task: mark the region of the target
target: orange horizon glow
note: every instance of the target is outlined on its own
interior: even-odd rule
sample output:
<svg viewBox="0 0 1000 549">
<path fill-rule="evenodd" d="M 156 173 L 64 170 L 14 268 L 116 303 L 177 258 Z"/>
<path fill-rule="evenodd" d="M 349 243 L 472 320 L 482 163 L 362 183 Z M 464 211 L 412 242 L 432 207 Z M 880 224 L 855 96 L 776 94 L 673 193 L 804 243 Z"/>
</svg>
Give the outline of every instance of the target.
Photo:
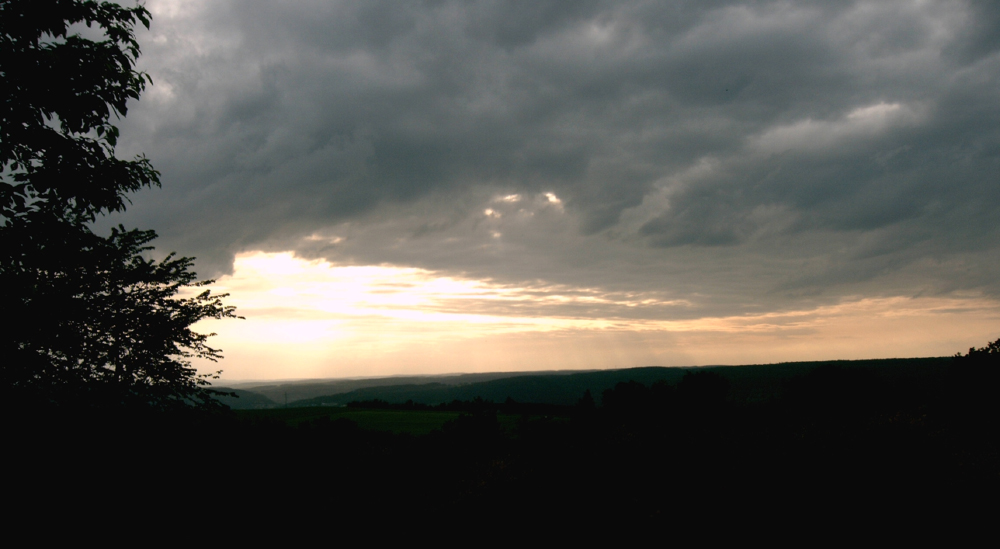
<svg viewBox="0 0 1000 549">
<path fill-rule="evenodd" d="M 793 361 L 951 355 L 992 339 L 1000 314 L 998 303 L 980 296 L 855 298 L 811 309 L 744 315 L 685 318 L 696 304 L 651 293 L 617 293 L 536 282 L 523 287 L 449 276 L 421 269 L 391 266 L 355 266 L 298 258 L 292 253 L 247 252 L 236 256 L 233 274 L 221 277 L 212 291 L 231 293 L 227 300 L 246 320 L 204 321 L 195 327 L 199 332 L 218 332 L 209 344 L 224 350 L 224 362 L 197 364 L 202 371 L 224 370 L 223 380 L 296 379 L 505 371 L 613 369 L 641 366 L 684 366 L 765 363 Z"/>
</svg>

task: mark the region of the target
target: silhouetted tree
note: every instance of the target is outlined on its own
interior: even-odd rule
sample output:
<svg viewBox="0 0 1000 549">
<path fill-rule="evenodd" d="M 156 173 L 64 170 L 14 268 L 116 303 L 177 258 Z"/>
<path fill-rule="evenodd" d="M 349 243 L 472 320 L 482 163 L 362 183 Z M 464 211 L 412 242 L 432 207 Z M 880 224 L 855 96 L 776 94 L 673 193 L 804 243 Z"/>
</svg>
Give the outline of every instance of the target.
<svg viewBox="0 0 1000 549">
<path fill-rule="evenodd" d="M 981 348 L 970 348 L 966 355 L 956 354 L 953 361 L 952 372 L 961 375 L 972 375 L 995 381 L 1000 373 L 1000 338 Z"/>
<path fill-rule="evenodd" d="M 190 290 L 212 282 L 196 282 L 191 259 L 170 257 L 158 262 L 143 258 L 156 234 L 152 231 L 114 229 L 107 238 L 94 233 L 90 226 L 99 215 L 124 209 L 129 192 L 159 184 L 159 175 L 144 156 L 122 161 L 113 154 L 119 133 L 110 118 L 125 116 L 129 99 L 137 99 L 150 78 L 133 69 L 140 50 L 132 27 L 138 22 L 148 27 L 150 14 L 142 5 L 130 8 L 107 2 L 72 0 L 5 0 L 0 3 L 0 169 L 0 307 L 9 323 L 0 345 L 8 386 L 22 403 L 122 405 L 130 403 L 161 408 L 195 403 L 213 405 L 205 380 L 188 361 L 195 357 L 216 360 L 220 351 L 207 346 L 207 335 L 195 333 L 189 328 L 201 319 L 235 317 L 234 310 L 208 291 Z M 69 32 L 72 25 L 82 23 L 103 33 L 103 40 L 90 40 Z"/>
<path fill-rule="evenodd" d="M 703 407 L 718 407 L 724 404 L 729 392 L 730 383 L 726 378 L 715 372 L 708 370 L 700 370 L 693 372 L 687 372 L 678 385 L 677 390 L 679 396 L 685 404 Z"/>
<path fill-rule="evenodd" d="M 957 412 L 967 416 L 962 420 L 974 424 L 985 422 L 1000 422 L 1000 400 L 995 396 L 1000 382 L 1000 338 L 981 348 L 970 348 L 966 355 L 957 354 L 953 359 L 949 374 L 950 381 L 949 394 L 952 408 Z"/>
<path fill-rule="evenodd" d="M 602 404 L 608 412 L 618 415 L 640 415 L 648 411 L 650 398 L 649 389 L 642 384 L 633 380 L 626 382 L 618 382 L 614 388 L 605 390 L 602 394 Z"/>
</svg>

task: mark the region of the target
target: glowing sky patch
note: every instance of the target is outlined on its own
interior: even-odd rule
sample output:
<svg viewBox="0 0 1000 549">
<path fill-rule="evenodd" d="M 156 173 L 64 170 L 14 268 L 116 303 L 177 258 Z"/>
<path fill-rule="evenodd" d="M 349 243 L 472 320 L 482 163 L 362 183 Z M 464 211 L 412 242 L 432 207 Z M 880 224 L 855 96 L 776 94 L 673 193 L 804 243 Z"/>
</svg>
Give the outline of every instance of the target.
<svg viewBox="0 0 1000 549">
<path fill-rule="evenodd" d="M 291 253 L 253 253 L 238 254 L 233 275 L 221 278 L 214 290 L 229 293 L 245 322 L 207 322 L 198 328 L 220 332 L 214 343 L 227 351 L 226 377 L 232 379 L 324 377 L 501 370 L 576 369 L 646 365 L 684 365 L 889 356 L 903 354 L 948 354 L 971 331 L 980 331 L 1000 318 L 994 302 L 977 298 L 860 298 L 811 309 L 725 317 L 689 316 L 699 304 L 691 300 L 668 300 L 653 294 L 627 294 L 537 282 L 521 286 L 445 276 L 424 269 L 383 266 L 340 265 L 297 258 Z"/>
</svg>

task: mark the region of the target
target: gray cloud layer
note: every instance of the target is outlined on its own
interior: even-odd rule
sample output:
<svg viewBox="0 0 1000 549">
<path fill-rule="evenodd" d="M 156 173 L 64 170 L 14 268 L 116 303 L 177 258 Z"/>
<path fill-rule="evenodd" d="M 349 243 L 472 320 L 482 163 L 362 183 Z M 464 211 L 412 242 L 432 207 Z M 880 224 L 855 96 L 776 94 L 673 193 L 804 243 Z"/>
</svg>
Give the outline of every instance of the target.
<svg viewBox="0 0 1000 549">
<path fill-rule="evenodd" d="M 847 295 L 905 295 L 967 291 L 1000 295 L 1000 215 L 1000 4 L 987 1 L 598 2 L 566 1 L 257 1 L 151 2 L 153 31 L 142 36 L 142 66 L 156 82 L 123 123 L 122 156 L 145 152 L 163 174 L 164 189 L 139 193 L 124 221 L 162 234 L 159 247 L 197 256 L 203 274 L 226 272 L 234 253 L 250 249 L 287 250 L 338 261 L 410 265 L 513 282 L 536 280 L 621 291 L 662 292 L 666 298 L 697 296 L 700 311 L 736 313 L 797 306 Z"/>
</svg>

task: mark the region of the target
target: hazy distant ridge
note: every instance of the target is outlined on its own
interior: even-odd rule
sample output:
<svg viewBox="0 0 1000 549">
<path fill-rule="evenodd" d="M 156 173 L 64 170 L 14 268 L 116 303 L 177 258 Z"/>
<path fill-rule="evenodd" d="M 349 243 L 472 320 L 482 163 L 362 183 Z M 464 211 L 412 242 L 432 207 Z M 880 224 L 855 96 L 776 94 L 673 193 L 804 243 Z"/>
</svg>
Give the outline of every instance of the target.
<svg viewBox="0 0 1000 549">
<path fill-rule="evenodd" d="M 414 402 L 432 405 L 457 400 L 471 400 L 477 398 L 501 402 L 509 397 L 519 402 L 571 405 L 588 389 L 599 403 L 601 393 L 621 382 L 634 381 L 649 385 L 661 379 L 675 385 L 689 370 L 712 369 L 731 381 L 731 398 L 741 401 L 763 400 L 778 394 L 788 380 L 823 365 L 836 364 L 843 367 L 873 369 L 881 376 L 901 382 L 913 377 L 943 375 L 951 357 L 932 358 L 807 362 L 738 366 L 713 366 L 698 368 L 654 367 L 578 372 L 503 373 L 471 374 L 451 376 L 422 376 L 306 382 L 269 385 L 240 390 L 241 399 L 225 399 L 226 404 L 238 409 L 269 407 L 282 405 L 287 392 L 289 407 L 320 406 L 342 406 L 349 402 L 379 399 L 391 403 Z"/>
</svg>

